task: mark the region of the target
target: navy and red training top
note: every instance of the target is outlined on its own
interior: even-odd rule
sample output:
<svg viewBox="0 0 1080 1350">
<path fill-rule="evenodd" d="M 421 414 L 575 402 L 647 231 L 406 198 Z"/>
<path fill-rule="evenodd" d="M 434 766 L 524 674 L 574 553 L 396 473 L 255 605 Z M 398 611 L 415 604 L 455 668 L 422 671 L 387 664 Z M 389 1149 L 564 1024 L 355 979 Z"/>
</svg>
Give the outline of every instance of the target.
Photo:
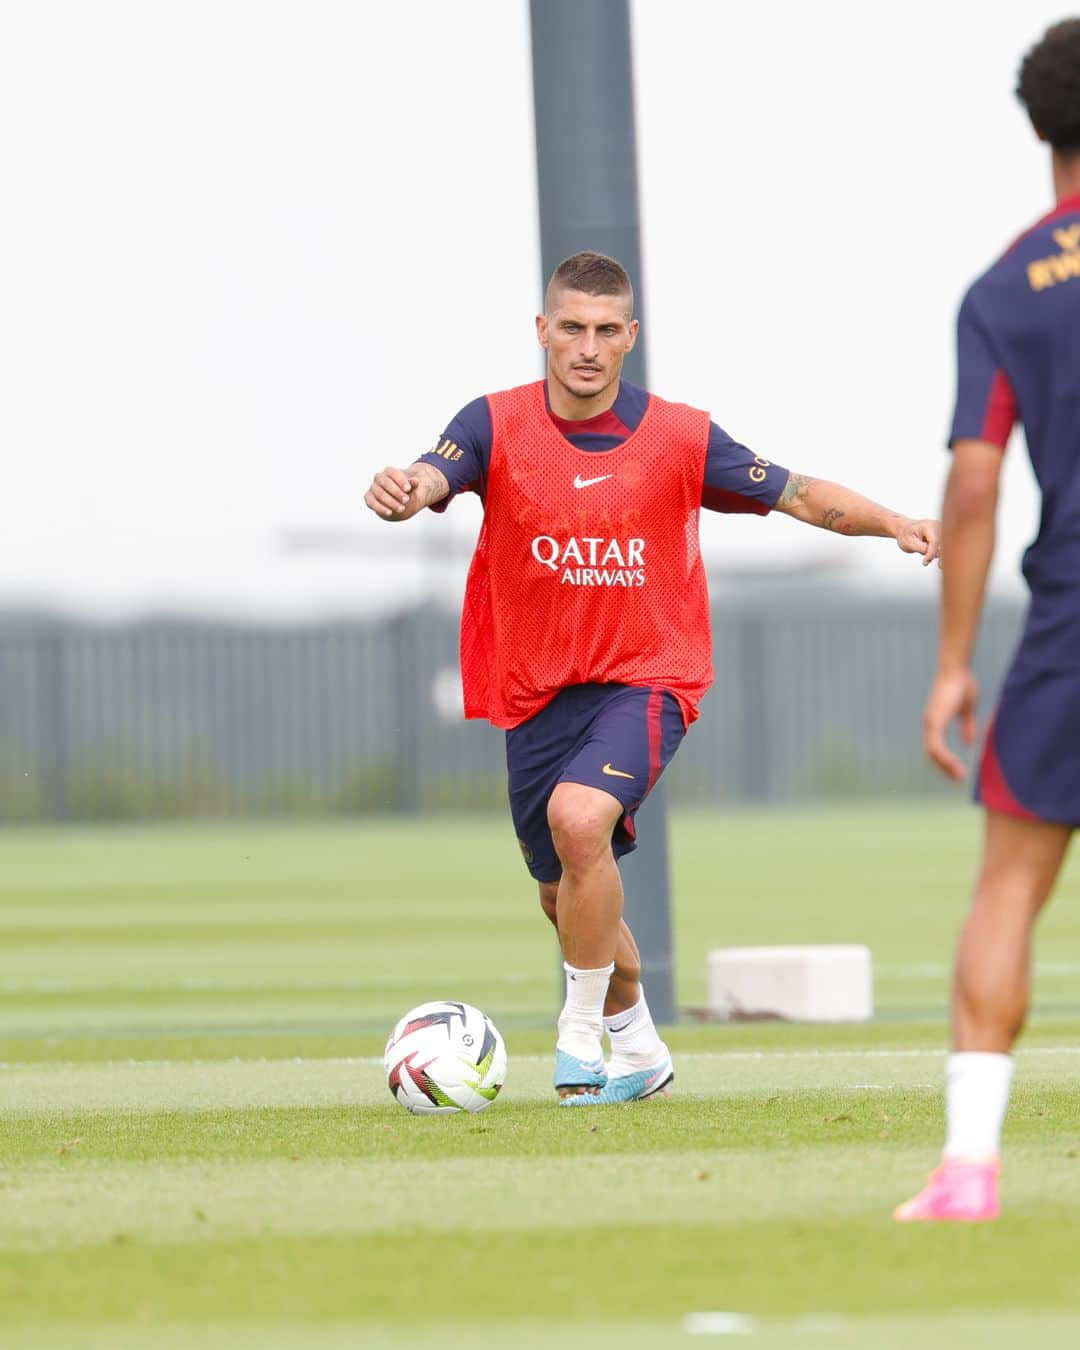
<svg viewBox="0 0 1080 1350">
<path fill-rule="evenodd" d="M 1071 610 L 1080 613 L 1080 193 L 1065 199 L 1027 231 L 968 291 L 958 315 L 958 392 L 950 440 L 983 439 L 1004 449 L 1015 421 L 1022 421 L 1033 468 L 1043 499 L 1039 534 L 1024 556 L 1023 572 L 1035 596 L 1064 595 Z"/>
<path fill-rule="evenodd" d="M 722 428 L 711 422 L 701 500 L 704 508 L 724 513 L 767 515 L 783 491 L 789 475 L 786 469 L 757 457 L 748 448 L 732 439 Z M 432 450 L 420 456 L 420 461 L 432 463 L 448 478 L 451 494 L 433 508 L 441 512 L 458 493 L 475 490 L 483 499 L 491 453 L 492 431 L 490 408 L 485 396 L 470 402 L 452 419 Z M 570 421 L 547 411 L 557 429 L 579 450 L 603 452 L 617 447 L 639 426 L 648 405 L 649 392 L 622 379 L 614 407 L 590 419 Z"/>
</svg>

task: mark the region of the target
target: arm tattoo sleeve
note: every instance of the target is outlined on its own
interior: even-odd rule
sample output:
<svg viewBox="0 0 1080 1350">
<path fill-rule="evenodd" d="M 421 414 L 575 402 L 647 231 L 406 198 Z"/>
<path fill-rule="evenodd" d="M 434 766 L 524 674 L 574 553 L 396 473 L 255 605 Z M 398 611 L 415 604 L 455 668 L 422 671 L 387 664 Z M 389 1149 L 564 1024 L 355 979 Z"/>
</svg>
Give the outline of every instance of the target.
<svg viewBox="0 0 1080 1350">
<path fill-rule="evenodd" d="M 791 473 L 778 501 L 779 507 L 789 507 L 798 500 L 803 500 L 816 480 L 803 474 Z"/>
<path fill-rule="evenodd" d="M 827 510 L 823 513 L 822 523 L 823 527 L 830 530 L 843 529 L 838 523 L 846 514 L 841 510 L 835 507 Z"/>
</svg>

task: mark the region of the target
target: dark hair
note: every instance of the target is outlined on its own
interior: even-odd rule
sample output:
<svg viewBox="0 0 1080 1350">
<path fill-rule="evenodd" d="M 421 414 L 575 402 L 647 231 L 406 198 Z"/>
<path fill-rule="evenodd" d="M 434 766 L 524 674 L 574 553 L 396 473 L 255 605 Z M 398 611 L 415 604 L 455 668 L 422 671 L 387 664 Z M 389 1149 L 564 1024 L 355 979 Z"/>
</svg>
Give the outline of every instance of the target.
<svg viewBox="0 0 1080 1350">
<path fill-rule="evenodd" d="M 1080 151 L 1080 18 L 1071 18 L 1051 26 L 1037 44 L 1028 51 L 1021 64 L 1016 92 L 1019 99 L 1024 105 L 1037 132 L 1057 150 L 1067 152 Z"/>
<path fill-rule="evenodd" d="M 546 308 L 551 309 L 551 299 L 555 291 L 565 289 L 578 291 L 593 296 L 627 296 L 630 314 L 633 310 L 633 288 L 627 271 L 615 260 L 603 254 L 592 251 L 582 251 L 563 260 L 556 268 L 548 284 L 545 300 Z"/>
</svg>

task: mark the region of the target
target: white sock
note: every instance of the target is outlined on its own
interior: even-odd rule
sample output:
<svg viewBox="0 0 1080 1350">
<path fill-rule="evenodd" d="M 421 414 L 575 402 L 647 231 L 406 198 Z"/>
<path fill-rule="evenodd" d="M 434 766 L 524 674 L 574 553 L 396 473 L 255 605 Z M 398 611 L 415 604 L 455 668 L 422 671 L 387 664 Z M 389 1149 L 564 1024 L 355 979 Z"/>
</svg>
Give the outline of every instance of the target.
<svg viewBox="0 0 1080 1350">
<path fill-rule="evenodd" d="M 999 1155 L 1002 1127 L 1010 1092 L 1014 1065 L 1012 1055 L 986 1052 L 960 1052 L 949 1055 L 946 1068 L 946 1138 L 944 1156 L 948 1158 L 987 1159 Z"/>
<path fill-rule="evenodd" d="M 638 1002 L 634 1007 L 603 1019 L 604 1028 L 610 1039 L 612 1051 L 612 1060 L 619 1066 L 625 1064 L 630 1072 L 655 1066 L 666 1052 L 652 1019 L 642 987 Z"/>
<path fill-rule="evenodd" d="M 587 1062 L 602 1058 L 601 1038 L 603 1027 L 603 1006 L 614 967 L 613 963 L 603 968 L 586 970 L 576 968 L 564 962 L 566 977 L 566 999 L 558 1021 L 557 1048 Z"/>
</svg>

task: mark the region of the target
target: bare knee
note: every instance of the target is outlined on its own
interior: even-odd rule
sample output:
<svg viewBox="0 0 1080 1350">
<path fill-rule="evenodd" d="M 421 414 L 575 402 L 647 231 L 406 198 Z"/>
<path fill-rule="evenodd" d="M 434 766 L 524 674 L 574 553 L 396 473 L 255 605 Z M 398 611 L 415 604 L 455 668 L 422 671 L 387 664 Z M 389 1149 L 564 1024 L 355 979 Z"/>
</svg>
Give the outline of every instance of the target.
<svg viewBox="0 0 1080 1350">
<path fill-rule="evenodd" d="M 610 854 L 612 831 L 623 810 L 619 802 L 606 793 L 582 785 L 565 783 L 557 786 L 548 803 L 548 821 L 557 854 L 565 870 L 571 872 L 588 870 Z"/>
</svg>

